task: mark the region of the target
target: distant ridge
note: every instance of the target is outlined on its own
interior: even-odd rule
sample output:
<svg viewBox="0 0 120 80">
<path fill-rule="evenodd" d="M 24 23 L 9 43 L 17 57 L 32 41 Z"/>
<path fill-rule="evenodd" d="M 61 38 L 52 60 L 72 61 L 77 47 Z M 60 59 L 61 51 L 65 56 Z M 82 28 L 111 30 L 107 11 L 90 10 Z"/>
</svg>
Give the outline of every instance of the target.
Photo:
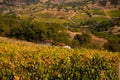
<svg viewBox="0 0 120 80">
<path fill-rule="evenodd" d="M 43 3 L 43 4 L 47 3 L 58 4 L 68 3 L 72 3 L 75 4 L 72 2 L 83 2 L 87 4 L 97 5 L 102 6 L 107 6 L 116 5 L 120 5 L 120 0 L 0 0 L 0 9 L 2 5 L 3 7 L 3 5 L 6 6 L 18 6 L 27 5 L 34 4 Z"/>
</svg>

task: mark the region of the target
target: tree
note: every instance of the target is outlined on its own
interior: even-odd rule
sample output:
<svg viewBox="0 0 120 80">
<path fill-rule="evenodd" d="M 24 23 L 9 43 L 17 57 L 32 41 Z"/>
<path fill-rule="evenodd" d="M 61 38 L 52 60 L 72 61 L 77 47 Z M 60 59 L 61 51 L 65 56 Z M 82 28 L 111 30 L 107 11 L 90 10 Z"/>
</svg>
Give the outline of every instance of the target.
<svg viewBox="0 0 120 80">
<path fill-rule="evenodd" d="M 114 40 L 109 40 L 104 46 L 104 48 L 110 51 L 116 52 L 120 52 L 120 40 L 116 39 L 112 39 Z"/>
<path fill-rule="evenodd" d="M 87 33 L 83 32 L 82 35 L 78 34 L 76 34 L 75 38 L 74 36 L 74 40 L 80 41 L 78 42 L 82 45 L 84 45 L 91 42 L 91 36 Z"/>
<path fill-rule="evenodd" d="M 114 5 L 115 8 L 117 4 L 118 6 L 118 0 L 110 0 L 111 4 Z"/>
<path fill-rule="evenodd" d="M 92 4 L 95 4 L 95 0 L 92 0 Z"/>
<path fill-rule="evenodd" d="M 100 2 L 98 3 L 102 6 L 106 6 L 107 0 L 98 1 Z"/>
</svg>

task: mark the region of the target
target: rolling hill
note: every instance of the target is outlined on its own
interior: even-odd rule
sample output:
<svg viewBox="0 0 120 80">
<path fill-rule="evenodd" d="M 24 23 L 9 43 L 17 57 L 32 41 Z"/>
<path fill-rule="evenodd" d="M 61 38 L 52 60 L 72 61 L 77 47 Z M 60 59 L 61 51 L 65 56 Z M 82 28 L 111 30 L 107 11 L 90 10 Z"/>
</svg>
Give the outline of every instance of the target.
<svg viewBox="0 0 120 80">
<path fill-rule="evenodd" d="M 116 0 L 0 0 L 0 40 L 0 80 L 118 80 L 120 75 L 118 67 L 120 64 L 120 1 Z M 62 43 L 65 45 L 70 45 L 72 48 L 66 48 L 57 44 Z M 50 45 L 46 44 L 40 44 L 46 41 L 51 43 Z"/>
<path fill-rule="evenodd" d="M 70 0 L 69 2 L 61 4 L 53 4 L 52 1 L 55 2 L 57 2 L 57 0 L 53 1 L 54 0 L 50 0 L 50 1 L 42 3 L 43 1 L 39 2 L 41 1 L 37 2 L 40 4 L 31 4 L 22 6 L 23 3 L 21 1 L 21 6 L 11 7 L 9 5 L 9 8 L 5 7 L 2 13 L 2 10 L 1 13 L 1 24 L 0 31 L 1 29 L 0 35 L 2 36 L 15 37 L 21 39 L 26 39 L 30 41 L 38 40 L 42 41 L 46 39 L 46 40 L 50 40 L 52 39 L 55 44 L 59 42 L 65 43 L 68 45 L 72 46 L 77 45 L 80 41 L 77 44 L 76 40 L 74 43 L 74 38 L 77 34 L 76 33 L 88 32 L 92 33 L 92 39 L 90 42 L 94 43 L 96 45 L 90 44 L 89 43 L 88 48 L 94 47 L 95 48 L 104 48 L 105 43 L 111 39 L 117 39 L 113 36 L 119 36 L 119 23 L 120 17 L 119 19 L 120 13 L 120 12 L 119 8 L 114 8 L 110 9 L 105 7 L 101 7 L 99 8 L 92 6 L 95 8 L 90 8 L 90 6 L 86 5 L 85 6 L 86 2 L 82 1 L 78 2 Z M 64 33 L 58 34 L 58 33 L 62 30 L 57 31 L 57 27 L 65 28 L 64 29 Z M 69 35 L 66 35 L 67 40 L 66 38 L 60 39 L 59 37 L 65 33 Z M 43 25 L 45 29 L 49 29 L 47 30 L 41 29 Z M 69 33 L 69 31 L 74 34 L 71 34 L 67 33 L 67 30 Z M 15 23 L 11 22 L 11 18 Z M 52 31 L 51 28 L 46 27 L 50 26 L 52 27 Z M 23 0 L 24 4 L 26 2 Z M 4 19 L 7 17 L 8 17 L 8 19 Z M 25 30 L 24 28 L 25 26 L 26 28 Z M 21 31 L 19 30 L 23 30 L 23 32 Z M 49 34 L 51 34 L 51 38 L 50 36 Z M 96 2 L 95 4 L 92 5 L 96 5 Z M 30 28 L 31 29 L 26 29 L 28 28 Z M 16 16 L 17 18 L 14 17 Z M 18 20 L 19 22 L 16 21 Z M 41 31 L 36 31 L 39 30 Z M 57 33 L 58 35 L 56 36 Z M 28 19 L 28 23 L 27 21 Z M 8 29 L 8 33 L 7 31 Z M 47 38 L 46 36 L 47 34 Z"/>
<path fill-rule="evenodd" d="M 20 6 L 24 5 L 37 4 L 42 3 L 46 4 L 47 3 L 59 4 L 68 3 L 73 3 L 73 4 L 77 3 L 81 2 L 79 3 L 91 4 L 92 2 L 92 5 L 106 6 L 117 5 L 119 5 L 120 3 L 120 1 L 118 0 L 0 0 L 0 5 L 13 6 L 18 6 L 22 5 Z"/>
</svg>

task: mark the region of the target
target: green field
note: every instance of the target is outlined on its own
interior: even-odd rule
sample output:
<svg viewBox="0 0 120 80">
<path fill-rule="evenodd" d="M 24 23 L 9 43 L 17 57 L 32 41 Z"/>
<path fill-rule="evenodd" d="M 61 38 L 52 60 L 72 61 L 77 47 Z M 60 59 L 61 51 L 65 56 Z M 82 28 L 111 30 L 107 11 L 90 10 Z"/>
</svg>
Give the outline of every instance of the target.
<svg viewBox="0 0 120 80">
<path fill-rule="evenodd" d="M 89 18 L 85 13 L 81 13 L 83 14 L 76 14 L 72 19 L 74 22 L 78 23 L 87 21 Z"/>
<path fill-rule="evenodd" d="M 120 17 L 120 10 L 110 10 L 109 12 L 108 10 L 108 15 L 113 18 L 118 17 Z"/>
<path fill-rule="evenodd" d="M 105 14 L 103 10 L 88 10 L 88 12 L 94 15 L 100 15 L 105 16 Z"/>
<path fill-rule="evenodd" d="M 91 18 L 97 21 L 98 22 L 102 22 L 110 20 L 105 16 L 94 16 Z"/>
</svg>

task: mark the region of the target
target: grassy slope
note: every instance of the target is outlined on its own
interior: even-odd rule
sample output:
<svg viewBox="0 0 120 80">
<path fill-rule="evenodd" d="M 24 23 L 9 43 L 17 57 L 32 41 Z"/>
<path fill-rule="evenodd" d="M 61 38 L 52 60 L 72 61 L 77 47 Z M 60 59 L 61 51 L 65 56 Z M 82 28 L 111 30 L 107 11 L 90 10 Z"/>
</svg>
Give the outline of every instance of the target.
<svg viewBox="0 0 120 80">
<path fill-rule="evenodd" d="M 108 10 L 107 12 L 109 16 L 113 18 L 118 17 L 120 17 L 120 10 Z"/>
<path fill-rule="evenodd" d="M 1 68 L 0 75 L 0 79 L 5 79 L 5 80 L 14 78 L 16 80 L 20 80 L 18 79 L 25 80 L 32 79 L 37 80 L 39 75 L 39 78 L 46 80 L 51 79 L 55 79 L 56 77 L 56 76 L 60 79 L 74 79 L 74 77 L 72 74 L 76 75 L 77 76 L 76 79 L 80 79 L 82 78 L 87 80 L 90 79 L 90 80 L 94 78 L 94 76 L 99 77 L 99 79 L 104 80 L 102 79 L 111 80 L 115 80 L 117 75 L 116 70 L 114 71 L 112 70 L 116 69 L 118 62 L 120 62 L 120 54 L 118 53 L 114 53 L 114 54 L 111 52 L 99 50 L 80 49 L 67 49 L 58 47 L 54 47 L 43 45 L 36 44 L 28 42 L 22 41 L 18 41 L 14 39 L 9 39 L 1 37 L 0 38 L 0 70 Z M 104 71 L 105 75 L 101 73 L 99 72 Z M 83 73 L 79 73 L 82 72 L 78 70 L 81 70 L 81 68 Z M 81 76 L 81 77 L 78 76 L 82 75 Z"/>
</svg>

